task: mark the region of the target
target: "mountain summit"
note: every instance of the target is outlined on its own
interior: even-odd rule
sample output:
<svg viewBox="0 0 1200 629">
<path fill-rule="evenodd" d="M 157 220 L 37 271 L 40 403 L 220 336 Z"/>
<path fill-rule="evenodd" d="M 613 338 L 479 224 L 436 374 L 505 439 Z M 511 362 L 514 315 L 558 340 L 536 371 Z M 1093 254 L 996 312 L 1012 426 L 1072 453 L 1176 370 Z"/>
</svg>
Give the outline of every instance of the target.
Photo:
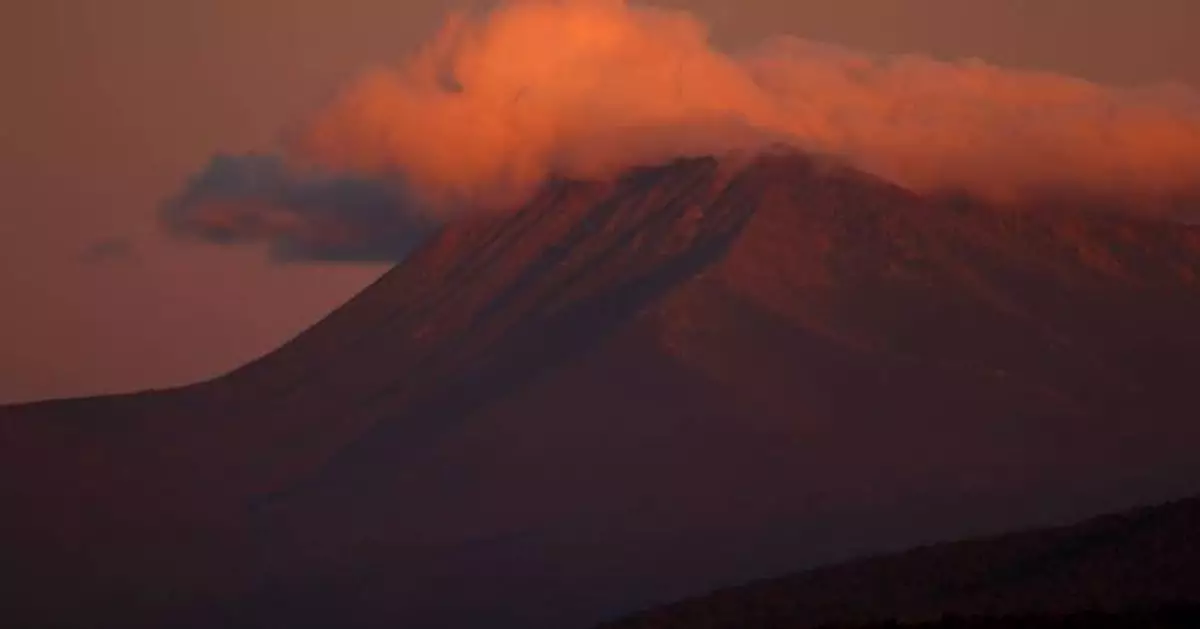
<svg viewBox="0 0 1200 629">
<path fill-rule="evenodd" d="M 359 296 L 275 352 L 216 380 L 168 391 L 0 408 L 0 577 L 11 586 L 0 615 L 42 626 L 204 626 L 540 628 L 582 626 L 654 603 L 822 562 L 923 542 L 1053 522 L 1187 494 L 1200 487 L 1194 374 L 1200 373 L 1200 229 L 1155 220 L 1067 209 L 998 209 L 966 199 L 929 199 L 873 177 L 790 152 L 778 151 L 738 162 L 700 157 L 632 171 L 612 182 L 552 181 L 516 212 L 453 223 Z"/>
</svg>

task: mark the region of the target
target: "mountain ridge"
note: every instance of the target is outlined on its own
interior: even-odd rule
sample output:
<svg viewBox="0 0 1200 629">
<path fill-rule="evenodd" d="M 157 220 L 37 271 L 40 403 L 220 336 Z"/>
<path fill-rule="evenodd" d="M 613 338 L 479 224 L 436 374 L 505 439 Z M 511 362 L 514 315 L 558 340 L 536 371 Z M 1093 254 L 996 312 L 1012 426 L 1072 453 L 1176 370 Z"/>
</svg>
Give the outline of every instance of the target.
<svg viewBox="0 0 1200 629">
<path fill-rule="evenodd" d="M 714 622 L 732 625 L 758 619 L 762 626 L 803 627 L 854 625 L 900 620 L 906 623 L 932 622 L 943 617 L 1051 616 L 1084 612 L 1117 614 L 1200 601 L 1199 547 L 1189 538 L 1200 523 L 1200 498 L 1193 497 L 1151 507 L 1145 507 L 1094 517 L 1073 525 L 1007 533 L 999 536 L 926 545 L 888 556 L 871 557 L 723 589 L 599 626 L 608 629 L 645 627 L 692 627 Z"/>
</svg>

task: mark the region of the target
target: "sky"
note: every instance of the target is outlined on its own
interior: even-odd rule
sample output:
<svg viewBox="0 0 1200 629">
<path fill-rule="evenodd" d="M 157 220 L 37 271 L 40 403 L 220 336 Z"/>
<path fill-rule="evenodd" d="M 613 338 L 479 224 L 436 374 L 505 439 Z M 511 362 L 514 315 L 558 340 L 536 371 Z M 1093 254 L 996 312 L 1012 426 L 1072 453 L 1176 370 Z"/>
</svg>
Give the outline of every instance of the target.
<svg viewBox="0 0 1200 629">
<path fill-rule="evenodd" d="M 253 245 L 219 247 L 171 238 L 158 218 L 161 206 L 216 154 L 268 150 L 286 127 L 309 117 L 365 69 L 398 61 L 437 30 L 446 12 L 465 4 L 452 0 L 16 0 L 0 7 L 0 67 L 6 80 L 0 115 L 0 264 L 0 403 L 170 386 L 214 376 L 272 349 L 347 299 L 388 268 L 385 263 L 278 262 Z M 1200 88 L 1200 44 L 1191 41 L 1200 16 L 1200 2 L 1173 0 L 660 0 L 656 5 L 689 9 L 710 25 L 715 45 L 733 50 L 768 35 L 788 34 L 876 53 L 920 53 L 944 60 L 976 57 L 1001 66 L 1066 74 L 1121 87 L 1177 80 Z"/>
</svg>

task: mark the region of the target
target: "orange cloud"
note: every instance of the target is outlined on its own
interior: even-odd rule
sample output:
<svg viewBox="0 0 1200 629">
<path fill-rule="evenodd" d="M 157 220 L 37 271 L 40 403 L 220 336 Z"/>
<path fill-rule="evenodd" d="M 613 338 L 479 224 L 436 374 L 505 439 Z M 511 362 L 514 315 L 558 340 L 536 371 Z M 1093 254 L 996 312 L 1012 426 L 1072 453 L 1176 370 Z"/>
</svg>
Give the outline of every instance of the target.
<svg viewBox="0 0 1200 629">
<path fill-rule="evenodd" d="M 294 158 L 366 173 L 400 172 L 432 199 L 460 199 L 504 205 L 552 173 L 568 176 L 595 176 L 622 167 L 682 154 L 711 153 L 782 139 L 801 148 L 842 157 L 860 167 L 917 189 L 961 188 L 996 197 L 1049 189 L 1081 189 L 1099 194 L 1130 193 L 1157 195 L 1193 190 L 1200 175 L 1200 95 L 1181 86 L 1123 90 L 1047 73 L 1007 70 L 975 60 L 944 62 L 918 55 L 882 57 L 793 38 L 777 38 L 742 54 L 726 54 L 710 46 L 705 25 L 685 12 L 627 5 L 621 0 L 517 0 L 484 14 L 456 14 L 419 53 L 394 68 L 376 69 L 351 86 L 312 120 L 293 144 Z"/>
<path fill-rule="evenodd" d="M 1161 210 L 1200 198 L 1200 93 L 1178 85 L 1119 90 L 1056 74 L 1004 69 L 976 60 L 946 62 L 919 55 L 879 56 L 791 37 L 774 38 L 751 50 L 730 54 L 711 47 L 705 25 L 686 12 L 625 4 L 624 0 L 512 0 L 487 13 L 455 13 L 426 45 L 400 64 L 367 72 L 287 138 L 282 157 L 219 157 L 164 212 L 173 229 L 219 242 L 267 240 L 289 256 L 399 259 L 435 225 L 461 212 L 514 206 L 550 175 L 598 179 L 633 166 L 666 161 L 676 156 L 740 153 L 777 142 L 835 158 L 920 191 L 966 191 L 1000 202 L 1070 196 Z"/>
</svg>

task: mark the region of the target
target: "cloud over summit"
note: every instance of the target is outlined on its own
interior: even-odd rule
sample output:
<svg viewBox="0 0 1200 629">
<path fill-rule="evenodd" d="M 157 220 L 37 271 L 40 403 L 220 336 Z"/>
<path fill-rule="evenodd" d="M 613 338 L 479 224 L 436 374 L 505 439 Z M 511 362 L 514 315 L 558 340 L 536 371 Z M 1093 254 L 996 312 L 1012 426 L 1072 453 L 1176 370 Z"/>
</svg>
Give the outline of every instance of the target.
<svg viewBox="0 0 1200 629">
<path fill-rule="evenodd" d="M 710 46 L 705 25 L 689 13 L 608 0 L 512 0 L 487 13 L 456 13 L 425 46 L 397 65 L 374 68 L 348 86 L 286 142 L 279 158 L 223 158 L 193 183 L 173 206 L 174 225 L 205 236 L 272 241 L 296 252 L 321 252 L 326 238 L 342 243 L 342 253 L 353 254 L 366 225 L 387 225 L 388 239 L 401 235 L 415 218 L 436 223 L 464 207 L 493 210 L 516 204 L 549 176 L 601 178 L 633 165 L 664 161 L 674 156 L 718 153 L 778 142 L 841 158 L 860 168 L 921 191 L 965 190 L 994 199 L 1015 200 L 1032 193 L 1074 191 L 1093 196 L 1161 200 L 1195 192 L 1200 178 L 1200 93 L 1181 87 L 1112 88 L 1049 73 L 1002 69 L 977 60 L 946 62 L 919 55 L 879 56 L 791 37 L 774 38 L 748 50 L 730 54 Z M 230 185 L 240 168 L 254 185 Z"/>
</svg>

